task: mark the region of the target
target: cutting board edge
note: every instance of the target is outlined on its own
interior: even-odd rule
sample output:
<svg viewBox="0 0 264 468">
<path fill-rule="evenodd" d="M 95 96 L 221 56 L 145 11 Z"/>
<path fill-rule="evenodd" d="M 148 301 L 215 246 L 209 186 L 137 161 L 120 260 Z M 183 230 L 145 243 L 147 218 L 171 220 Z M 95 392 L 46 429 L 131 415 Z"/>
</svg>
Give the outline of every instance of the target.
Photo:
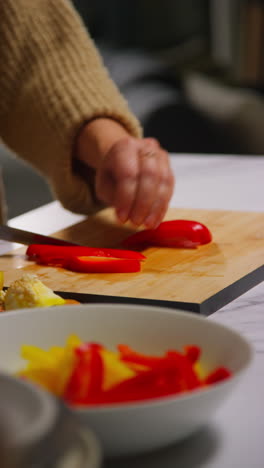
<svg viewBox="0 0 264 468">
<path fill-rule="evenodd" d="M 248 274 L 207 299 L 200 303 L 173 301 L 161 300 L 157 299 L 120 296 L 104 295 L 63 291 L 54 291 L 58 294 L 67 299 L 67 298 L 74 299 L 82 303 L 103 303 L 126 304 L 144 305 L 160 307 L 167 307 L 173 309 L 179 309 L 190 312 L 198 313 L 205 316 L 208 316 L 225 306 L 264 280 L 264 265 L 263 265 Z"/>
<path fill-rule="evenodd" d="M 96 303 L 131 304 L 152 306 L 161 307 L 166 307 L 174 309 L 179 309 L 196 313 L 200 313 L 200 308 L 201 304 L 197 303 L 185 302 L 172 301 L 156 299 L 146 298 L 140 298 L 123 296 L 103 295 L 97 294 L 83 293 L 64 291 L 55 291 L 55 293 L 66 299 L 74 299 L 82 303 L 91 304 Z"/>
<path fill-rule="evenodd" d="M 263 265 L 252 271 L 243 277 L 232 283 L 223 289 L 207 299 L 200 304 L 200 314 L 208 316 L 215 312 L 247 292 L 254 287 L 261 283 L 264 279 L 264 265 Z"/>
</svg>

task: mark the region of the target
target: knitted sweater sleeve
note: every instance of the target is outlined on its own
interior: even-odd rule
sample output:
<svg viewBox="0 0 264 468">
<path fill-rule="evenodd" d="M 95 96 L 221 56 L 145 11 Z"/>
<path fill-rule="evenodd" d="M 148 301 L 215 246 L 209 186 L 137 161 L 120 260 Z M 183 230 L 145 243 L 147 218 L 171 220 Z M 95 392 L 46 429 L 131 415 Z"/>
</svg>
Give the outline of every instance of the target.
<svg viewBox="0 0 264 468">
<path fill-rule="evenodd" d="M 109 117 L 121 123 L 131 135 L 140 136 L 141 130 L 137 120 L 130 112 L 126 102 L 109 76 L 94 45 L 77 13 L 68 0 L 5 0 L 0 2 L 0 137 L 12 150 L 34 167 L 47 179 L 55 195 L 67 209 L 80 213 L 88 214 L 100 207 L 93 195 L 93 183 L 83 176 L 82 172 L 75 168 L 74 159 L 74 143 L 78 132 L 84 123 L 98 117 Z"/>
</svg>

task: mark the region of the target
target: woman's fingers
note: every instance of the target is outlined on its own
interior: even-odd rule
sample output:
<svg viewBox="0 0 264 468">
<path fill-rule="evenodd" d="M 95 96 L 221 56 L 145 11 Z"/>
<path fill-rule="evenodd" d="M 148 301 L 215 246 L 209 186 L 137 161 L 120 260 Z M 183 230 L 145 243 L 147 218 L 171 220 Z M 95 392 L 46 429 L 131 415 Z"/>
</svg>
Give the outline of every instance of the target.
<svg viewBox="0 0 264 468">
<path fill-rule="evenodd" d="M 139 181 L 139 185 L 136 198 L 130 217 L 131 221 L 136 225 L 143 224 L 150 228 L 155 228 L 162 220 L 168 208 L 168 205 L 173 192 L 174 182 L 174 178 L 169 163 L 168 155 L 165 151 L 160 149 L 151 156 L 142 159 L 142 168 L 140 172 L 141 176 Z M 144 163 L 145 159 L 147 159 L 148 164 Z"/>
<path fill-rule="evenodd" d="M 168 154 L 161 148 L 156 140 L 152 139 L 145 139 L 137 140 L 133 138 L 125 138 L 113 146 L 104 159 L 101 167 L 97 172 L 96 189 L 98 197 L 108 204 L 113 206 L 116 210 L 117 215 L 121 222 L 129 220 L 136 225 L 145 224 L 148 228 L 156 227 L 162 220 L 166 212 L 171 197 L 173 192 L 174 180 L 170 166 Z"/>
<path fill-rule="evenodd" d="M 117 143 L 111 150 L 104 160 L 102 166 L 98 171 L 97 176 L 96 191 L 98 197 L 116 209 L 117 215 L 121 222 L 125 222 L 128 218 L 129 213 L 134 202 L 138 184 L 139 168 L 135 139 L 129 138 L 131 139 L 125 139 Z"/>
<path fill-rule="evenodd" d="M 160 170 L 159 151 L 147 151 L 141 150 L 139 153 L 139 164 L 140 170 L 139 172 L 137 189 L 132 207 L 129 214 L 129 218 L 133 224 L 138 226 L 144 223 L 145 218 L 149 215 L 152 206 L 157 196 L 157 188 L 160 182 Z"/>
</svg>

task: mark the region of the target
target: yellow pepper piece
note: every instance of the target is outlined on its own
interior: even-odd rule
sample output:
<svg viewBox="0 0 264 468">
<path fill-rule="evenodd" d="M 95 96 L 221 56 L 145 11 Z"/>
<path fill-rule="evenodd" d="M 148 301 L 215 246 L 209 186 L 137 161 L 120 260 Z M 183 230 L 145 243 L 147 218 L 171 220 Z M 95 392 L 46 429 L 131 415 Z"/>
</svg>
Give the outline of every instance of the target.
<svg viewBox="0 0 264 468">
<path fill-rule="evenodd" d="M 62 358 L 62 357 L 64 353 L 64 348 L 62 347 L 56 346 L 52 346 L 54 347 L 49 348 L 49 352 L 54 356 L 54 358 L 58 359 Z"/>
<path fill-rule="evenodd" d="M 73 334 L 68 337 L 66 342 L 66 346 L 73 349 L 74 348 L 80 346 L 82 343 L 81 339 L 76 335 Z"/>
<path fill-rule="evenodd" d="M 104 373 L 103 390 L 107 390 L 110 388 L 126 379 L 130 378 L 136 375 L 136 373 L 124 363 L 120 361 L 119 354 L 105 349 L 101 350 L 104 366 Z"/>
<path fill-rule="evenodd" d="M 21 354 L 24 359 L 28 361 L 27 367 L 18 373 L 23 376 L 40 385 L 54 394 L 58 396 L 62 395 L 69 378 L 73 370 L 76 359 L 74 349 L 83 343 L 78 336 L 72 335 L 67 338 L 65 347 L 55 346 L 50 347 L 49 350 L 44 350 L 35 346 L 24 345 L 21 350 Z M 104 366 L 104 376 L 103 389 L 106 390 L 123 381 L 136 375 L 136 372 L 125 363 L 121 361 L 119 354 L 105 349 L 101 350 Z"/>
<path fill-rule="evenodd" d="M 194 367 L 194 371 L 198 374 L 198 377 L 202 379 L 205 378 L 208 373 L 206 371 L 201 364 L 200 361 L 199 361 L 195 363 L 193 369 Z"/>
<path fill-rule="evenodd" d="M 67 340 L 66 347 L 62 356 L 59 362 L 59 365 L 57 371 L 58 375 L 57 378 L 57 395 L 61 395 L 64 391 L 66 385 L 70 376 L 71 376 L 75 363 L 76 358 L 74 352 L 75 348 L 82 344 L 82 343 L 79 337 L 75 335 L 71 335 Z"/>
<path fill-rule="evenodd" d="M 30 346 L 26 345 L 22 346 L 21 353 L 22 357 L 28 361 L 27 367 L 17 374 L 23 376 L 40 385 L 46 389 L 59 396 L 63 393 L 66 384 L 73 370 L 75 359 L 74 349 L 81 344 L 81 339 L 74 335 L 71 335 L 67 340 L 65 347 L 54 346 L 47 350 L 43 350 L 35 346 Z"/>
<path fill-rule="evenodd" d="M 35 346 L 22 345 L 21 354 L 22 358 L 29 361 L 30 365 L 30 366 L 39 367 L 52 367 L 56 366 L 56 358 L 53 354 L 48 351 L 43 350 Z"/>
<path fill-rule="evenodd" d="M 40 368 L 36 368 L 26 369 L 20 372 L 19 373 L 18 375 L 25 378 L 30 380 L 31 381 L 56 395 L 57 395 L 57 378 L 56 371 L 53 369 L 44 368 L 38 367 Z"/>
</svg>

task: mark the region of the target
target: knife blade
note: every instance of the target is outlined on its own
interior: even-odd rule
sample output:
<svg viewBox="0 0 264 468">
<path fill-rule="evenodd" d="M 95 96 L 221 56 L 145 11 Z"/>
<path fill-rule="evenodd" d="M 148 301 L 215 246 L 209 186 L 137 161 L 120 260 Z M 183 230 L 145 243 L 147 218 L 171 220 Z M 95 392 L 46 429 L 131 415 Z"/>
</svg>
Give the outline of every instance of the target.
<svg viewBox="0 0 264 468">
<path fill-rule="evenodd" d="M 70 245 L 75 246 L 80 244 L 75 243 L 56 238 L 39 234 L 36 233 L 15 228 L 5 225 L 0 225 L 0 239 L 11 242 L 19 243 L 25 245 L 36 244 L 59 245 L 65 246 L 66 245 Z"/>
</svg>

